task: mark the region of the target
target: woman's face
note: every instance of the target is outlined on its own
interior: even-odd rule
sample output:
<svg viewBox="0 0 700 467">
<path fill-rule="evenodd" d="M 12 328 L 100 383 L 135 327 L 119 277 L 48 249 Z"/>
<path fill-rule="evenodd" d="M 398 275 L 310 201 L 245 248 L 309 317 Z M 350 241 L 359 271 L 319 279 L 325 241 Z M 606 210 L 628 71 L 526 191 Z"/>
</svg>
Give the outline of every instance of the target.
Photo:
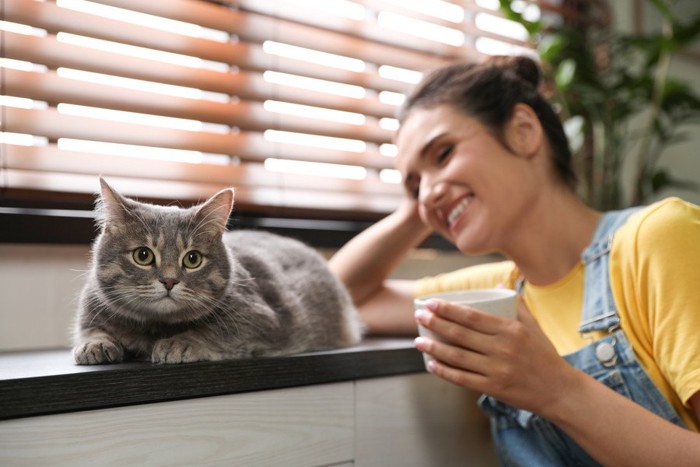
<svg viewBox="0 0 700 467">
<path fill-rule="evenodd" d="M 467 116 L 450 106 L 443 105 L 433 108 L 415 108 L 411 110 L 397 135 L 396 142 L 398 148 L 397 167 L 402 175 L 407 194 L 418 201 L 422 221 L 450 240 L 464 253 L 482 254 L 502 251 L 509 233 L 527 208 L 527 201 L 535 185 L 527 159 L 508 150 L 477 120 Z"/>
</svg>

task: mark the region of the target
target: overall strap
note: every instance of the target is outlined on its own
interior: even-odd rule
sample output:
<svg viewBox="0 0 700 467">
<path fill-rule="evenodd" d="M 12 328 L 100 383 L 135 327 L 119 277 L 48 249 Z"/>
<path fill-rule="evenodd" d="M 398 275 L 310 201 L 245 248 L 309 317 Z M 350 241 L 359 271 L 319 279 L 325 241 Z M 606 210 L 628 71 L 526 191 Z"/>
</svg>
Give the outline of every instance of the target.
<svg viewBox="0 0 700 467">
<path fill-rule="evenodd" d="M 603 214 L 599 222 L 590 245 L 585 249 L 581 256 L 584 267 L 584 289 L 582 318 L 578 331 L 583 334 L 595 331 L 608 331 L 618 328 L 620 322 L 610 285 L 609 274 L 609 256 L 614 234 L 639 207 L 635 207 L 619 211 L 613 211 Z"/>
</svg>

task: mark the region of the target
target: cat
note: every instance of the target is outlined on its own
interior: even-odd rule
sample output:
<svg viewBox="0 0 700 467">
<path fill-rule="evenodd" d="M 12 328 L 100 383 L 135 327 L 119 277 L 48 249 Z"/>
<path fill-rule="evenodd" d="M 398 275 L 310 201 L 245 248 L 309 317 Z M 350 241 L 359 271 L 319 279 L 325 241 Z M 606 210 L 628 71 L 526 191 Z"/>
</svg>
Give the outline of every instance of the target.
<svg viewBox="0 0 700 467">
<path fill-rule="evenodd" d="M 248 230 L 225 230 L 233 204 L 233 189 L 222 190 L 200 205 L 190 208 L 152 205 L 123 197 L 100 177 L 101 191 L 96 203 L 99 232 L 92 246 L 90 270 L 79 300 L 74 333 L 74 359 L 77 364 L 114 363 L 131 360 L 149 360 L 154 363 L 173 363 L 286 355 L 351 346 L 360 341 L 363 328 L 348 292 L 328 268 L 325 259 L 312 248 L 294 239 L 262 231 Z"/>
</svg>

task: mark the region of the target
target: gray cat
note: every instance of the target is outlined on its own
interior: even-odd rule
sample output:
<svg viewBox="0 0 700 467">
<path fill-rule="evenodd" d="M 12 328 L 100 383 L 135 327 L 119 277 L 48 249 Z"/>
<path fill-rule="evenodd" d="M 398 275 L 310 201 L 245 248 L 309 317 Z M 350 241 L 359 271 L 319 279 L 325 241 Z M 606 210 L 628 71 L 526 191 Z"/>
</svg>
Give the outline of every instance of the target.
<svg viewBox="0 0 700 467">
<path fill-rule="evenodd" d="M 355 309 L 347 292 L 326 266 L 325 260 L 313 249 L 295 240 L 260 231 L 225 231 L 233 202 L 233 190 L 223 190 L 201 205 L 187 209 L 146 204 L 123 197 L 100 178 L 101 194 L 97 203 L 100 232 L 92 248 L 92 266 L 80 297 L 74 342 L 74 357 L 77 364 L 112 363 L 135 359 L 163 363 L 174 363 L 262 356 L 277 356 L 353 345 L 360 340 L 361 328 Z"/>
</svg>

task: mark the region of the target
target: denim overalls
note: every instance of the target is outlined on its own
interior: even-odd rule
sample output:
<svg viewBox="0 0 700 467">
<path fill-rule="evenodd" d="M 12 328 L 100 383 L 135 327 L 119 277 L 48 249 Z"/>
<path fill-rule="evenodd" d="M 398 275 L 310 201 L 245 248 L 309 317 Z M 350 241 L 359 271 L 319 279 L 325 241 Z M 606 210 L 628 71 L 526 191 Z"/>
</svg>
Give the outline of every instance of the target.
<svg viewBox="0 0 700 467">
<path fill-rule="evenodd" d="M 591 243 L 581 255 L 584 266 L 584 289 L 582 319 L 578 330 L 582 334 L 598 331 L 608 332 L 606 336 L 564 357 L 569 363 L 647 409 L 680 426 L 684 426 L 679 416 L 653 383 L 637 361 L 632 348 L 620 327 L 620 322 L 610 286 L 609 275 L 609 255 L 614 233 L 637 208 L 622 211 L 610 212 L 602 216 Z M 479 400 L 480 407 L 491 417 L 492 433 L 501 464 L 505 466 L 595 466 L 599 465 L 566 434 L 550 422 L 530 412 L 507 405 L 490 396 L 484 395 Z"/>
</svg>

